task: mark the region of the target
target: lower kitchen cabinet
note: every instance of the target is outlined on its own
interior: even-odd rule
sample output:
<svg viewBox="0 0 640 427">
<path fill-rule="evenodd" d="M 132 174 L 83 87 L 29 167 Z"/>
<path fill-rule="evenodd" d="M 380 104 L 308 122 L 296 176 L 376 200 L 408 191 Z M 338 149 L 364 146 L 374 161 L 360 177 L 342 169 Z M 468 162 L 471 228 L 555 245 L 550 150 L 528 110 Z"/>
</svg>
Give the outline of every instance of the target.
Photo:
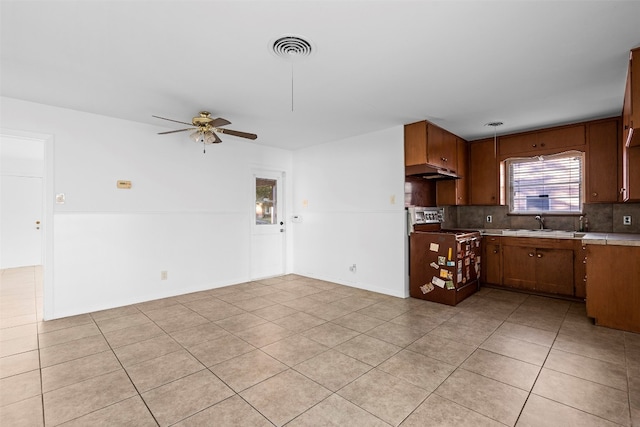
<svg viewBox="0 0 640 427">
<path fill-rule="evenodd" d="M 586 249 L 586 245 L 582 244 L 581 240 L 575 240 L 574 255 L 574 295 L 579 298 L 586 298 Z"/>
<path fill-rule="evenodd" d="M 482 258 L 481 279 L 481 283 L 487 284 L 500 285 L 502 284 L 501 237 L 497 236 L 485 236 L 482 240 Z"/>
<path fill-rule="evenodd" d="M 586 286 L 587 295 L 586 306 L 588 316 L 594 318 L 597 325 L 639 333 L 640 333 L 640 248 L 639 246 L 591 245 L 586 245 L 586 275 L 587 279 Z"/>
<path fill-rule="evenodd" d="M 574 250 L 575 244 L 573 240 L 568 239 L 503 237 L 501 241 L 502 255 L 502 285 L 508 287 L 530 291 L 567 296 L 574 296 Z"/>
<path fill-rule="evenodd" d="M 502 256 L 503 266 L 503 277 L 502 284 L 505 286 L 527 290 L 535 290 L 536 286 L 536 269 L 535 248 L 524 246 L 515 246 L 509 245 L 504 248 Z"/>
</svg>

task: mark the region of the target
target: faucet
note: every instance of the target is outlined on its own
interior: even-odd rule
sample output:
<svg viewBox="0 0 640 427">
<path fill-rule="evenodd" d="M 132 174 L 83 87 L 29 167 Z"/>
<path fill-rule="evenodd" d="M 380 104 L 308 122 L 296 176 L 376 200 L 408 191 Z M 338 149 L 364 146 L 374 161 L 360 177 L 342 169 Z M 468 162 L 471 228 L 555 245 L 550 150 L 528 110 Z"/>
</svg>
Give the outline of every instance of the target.
<svg viewBox="0 0 640 427">
<path fill-rule="evenodd" d="M 540 224 L 540 230 L 543 230 L 544 228 L 544 218 L 540 215 L 536 215 L 535 218 Z"/>
</svg>

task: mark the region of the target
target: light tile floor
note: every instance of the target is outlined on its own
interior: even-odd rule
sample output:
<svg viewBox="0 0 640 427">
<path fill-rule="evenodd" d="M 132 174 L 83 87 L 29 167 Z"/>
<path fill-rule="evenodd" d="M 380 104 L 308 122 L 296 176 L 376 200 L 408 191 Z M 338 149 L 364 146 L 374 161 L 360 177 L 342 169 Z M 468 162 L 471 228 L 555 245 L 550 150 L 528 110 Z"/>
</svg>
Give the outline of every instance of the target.
<svg viewBox="0 0 640 427">
<path fill-rule="evenodd" d="M 414 299 L 401 299 L 294 275 L 242 284 L 51 321 L 42 322 L 41 270 L 36 267 L 1 271 L 0 356 L 0 426 L 176 425 L 181 426 L 314 426 L 323 425 L 346 426 L 589 426 L 640 425 L 640 335 L 594 326 L 586 316 L 584 304 L 485 288 L 455 308 Z"/>
</svg>

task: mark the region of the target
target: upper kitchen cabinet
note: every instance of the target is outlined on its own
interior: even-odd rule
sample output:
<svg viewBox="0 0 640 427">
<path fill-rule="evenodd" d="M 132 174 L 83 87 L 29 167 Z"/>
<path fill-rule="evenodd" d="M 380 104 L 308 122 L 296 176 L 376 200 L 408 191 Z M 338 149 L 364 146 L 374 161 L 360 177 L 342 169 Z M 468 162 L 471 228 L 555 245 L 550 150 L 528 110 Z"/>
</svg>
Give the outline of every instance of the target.
<svg viewBox="0 0 640 427">
<path fill-rule="evenodd" d="M 584 124 L 559 127 L 547 130 L 534 131 L 499 137 L 499 158 L 502 160 L 509 157 L 526 156 L 532 156 L 546 154 L 551 154 L 572 149 L 583 151 L 586 143 L 586 130 Z"/>
<path fill-rule="evenodd" d="M 425 164 L 449 170 L 455 172 L 457 167 L 456 150 L 456 136 L 437 126 L 426 121 L 423 121 L 410 124 L 404 126 L 405 138 L 405 166 L 425 165 Z"/>
<path fill-rule="evenodd" d="M 587 146 L 586 189 L 585 193 L 587 203 L 613 203 L 618 201 L 619 193 L 618 154 L 620 122 L 618 118 L 587 123 L 587 136 L 588 142 Z"/>
<path fill-rule="evenodd" d="M 469 205 L 499 205 L 499 172 L 495 142 L 493 138 L 483 140 L 475 141 L 469 144 L 470 161 L 469 164 Z"/>
<path fill-rule="evenodd" d="M 437 181 L 436 190 L 437 206 L 468 205 L 468 168 L 469 158 L 468 143 L 459 137 L 456 137 L 456 155 L 457 160 L 456 171 L 461 179 L 449 180 L 443 180 Z"/>
<path fill-rule="evenodd" d="M 626 86 L 623 107 L 623 140 L 628 147 L 640 146 L 640 47 L 630 51 Z M 633 61 L 634 54 L 636 57 L 636 61 Z"/>
</svg>

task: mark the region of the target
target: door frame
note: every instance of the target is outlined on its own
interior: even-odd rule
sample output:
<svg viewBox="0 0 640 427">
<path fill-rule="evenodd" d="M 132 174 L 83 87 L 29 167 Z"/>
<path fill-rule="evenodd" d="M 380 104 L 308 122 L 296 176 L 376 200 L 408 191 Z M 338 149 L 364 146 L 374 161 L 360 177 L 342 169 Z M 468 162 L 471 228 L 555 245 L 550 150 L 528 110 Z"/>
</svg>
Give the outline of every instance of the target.
<svg viewBox="0 0 640 427">
<path fill-rule="evenodd" d="M 253 251 L 255 243 L 254 240 L 254 235 L 265 234 L 257 232 L 259 229 L 256 223 L 255 208 L 255 186 L 256 178 L 259 177 L 270 179 L 277 179 L 279 182 L 279 188 L 277 188 L 277 203 L 278 223 L 282 222 L 284 225 L 274 224 L 273 227 L 284 228 L 281 238 L 281 264 L 279 273 L 269 277 L 275 277 L 286 274 L 287 268 L 287 244 L 286 195 L 286 171 L 255 166 L 250 169 L 250 234 L 249 257 L 249 276 L 250 280 L 258 280 L 267 277 L 254 277 L 253 271 L 254 261 Z"/>
<path fill-rule="evenodd" d="M 54 195 L 54 136 L 51 134 L 46 134 L 0 127 L 0 135 L 10 137 L 43 140 L 44 152 L 42 204 L 42 255 L 43 277 L 43 319 L 47 320 L 53 317 L 54 309 L 54 255 L 53 251 L 54 245 L 53 239 L 54 233 L 53 227 Z"/>
</svg>

